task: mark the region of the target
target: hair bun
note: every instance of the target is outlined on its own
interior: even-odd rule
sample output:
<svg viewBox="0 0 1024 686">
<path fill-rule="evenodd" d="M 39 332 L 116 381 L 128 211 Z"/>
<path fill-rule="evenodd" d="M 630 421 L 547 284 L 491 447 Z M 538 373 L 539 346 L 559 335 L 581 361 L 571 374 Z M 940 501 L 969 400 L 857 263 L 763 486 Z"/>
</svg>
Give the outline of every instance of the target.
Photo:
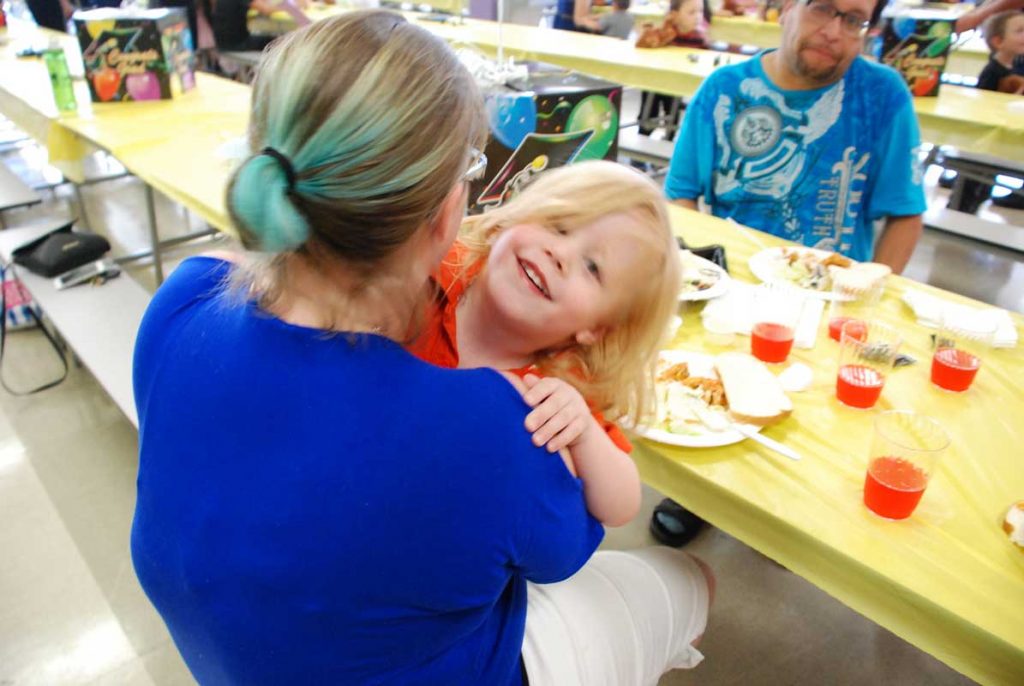
<svg viewBox="0 0 1024 686">
<path fill-rule="evenodd" d="M 238 221 L 242 234 L 243 244 L 247 247 L 269 252 L 285 252 L 299 247 L 308 239 L 310 232 L 309 224 L 292 201 L 288 174 L 281 163 L 270 155 L 259 153 L 246 160 L 236 172 L 228 194 L 229 210 Z"/>
</svg>

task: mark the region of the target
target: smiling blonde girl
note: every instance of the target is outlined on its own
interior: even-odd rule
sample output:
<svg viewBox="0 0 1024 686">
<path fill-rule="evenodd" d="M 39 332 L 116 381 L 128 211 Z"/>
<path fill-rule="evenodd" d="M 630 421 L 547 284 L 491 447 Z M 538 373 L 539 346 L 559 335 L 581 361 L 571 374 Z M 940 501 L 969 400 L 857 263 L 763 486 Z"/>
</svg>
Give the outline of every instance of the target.
<svg viewBox="0 0 1024 686">
<path fill-rule="evenodd" d="M 525 421 L 536 442 L 553 452 L 567 448 L 572 466 L 583 481 L 588 510 L 610 527 L 625 524 L 636 514 L 640 503 L 639 477 L 629 456 L 630 443 L 611 419 L 639 419 L 650 406 L 654 360 L 677 301 L 680 267 L 661 189 L 638 172 L 611 162 L 593 161 L 547 172 L 508 205 L 464 221 L 460 238 L 437 275 L 438 294 L 424 332 L 412 347 L 421 358 L 445 367 L 489 367 L 510 371 L 524 379 L 526 402 L 534 409 Z"/>
</svg>

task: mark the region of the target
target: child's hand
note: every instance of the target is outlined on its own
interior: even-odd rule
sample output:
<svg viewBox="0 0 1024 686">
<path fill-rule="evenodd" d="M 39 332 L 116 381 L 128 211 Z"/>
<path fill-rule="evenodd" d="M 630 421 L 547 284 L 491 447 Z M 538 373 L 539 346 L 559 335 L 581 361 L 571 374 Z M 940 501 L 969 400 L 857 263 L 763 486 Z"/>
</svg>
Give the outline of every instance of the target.
<svg viewBox="0 0 1024 686">
<path fill-rule="evenodd" d="M 533 442 L 538 446 L 546 446 L 548 451 L 554 453 L 561 449 L 573 446 L 593 423 L 591 412 L 583 397 L 573 386 L 557 378 L 542 378 L 528 373 L 523 379 L 528 390 L 523 395 L 525 402 L 534 409 L 526 417 L 525 426 L 533 435 Z"/>
</svg>

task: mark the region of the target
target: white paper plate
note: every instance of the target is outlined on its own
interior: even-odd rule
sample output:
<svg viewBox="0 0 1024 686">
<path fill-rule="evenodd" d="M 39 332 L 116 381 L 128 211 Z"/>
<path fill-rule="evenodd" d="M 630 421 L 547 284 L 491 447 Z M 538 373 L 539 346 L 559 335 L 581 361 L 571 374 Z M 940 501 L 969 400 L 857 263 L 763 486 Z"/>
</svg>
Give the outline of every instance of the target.
<svg viewBox="0 0 1024 686">
<path fill-rule="evenodd" d="M 679 301 L 699 301 L 714 298 L 725 294 L 731 286 L 731 279 L 727 272 L 713 262 L 698 256 L 687 250 L 680 250 L 679 255 L 682 266 L 684 287 L 679 296 Z M 688 283 L 688 275 L 695 278 L 700 270 L 714 271 L 717 275 L 717 279 L 713 285 L 703 290 L 690 290 Z"/>
<path fill-rule="evenodd" d="M 702 448 L 726 446 L 746 440 L 744 435 L 732 429 L 719 432 L 715 432 L 700 424 L 695 424 L 696 434 L 678 434 L 663 430 L 640 426 L 635 432 L 646 438 L 669 445 Z M 660 352 L 660 358 L 671 364 L 687 362 L 693 375 L 714 377 L 712 356 L 694 352 L 673 350 Z M 743 425 L 752 430 L 759 432 L 762 427 L 754 425 Z"/>
<path fill-rule="evenodd" d="M 755 277 L 763 282 L 768 283 L 791 285 L 804 293 L 814 297 L 826 300 L 837 299 L 830 290 L 818 290 L 807 288 L 802 288 L 781 274 L 786 262 L 784 255 L 786 251 L 796 251 L 814 255 L 821 259 L 825 258 L 832 252 L 812 248 L 800 247 L 775 247 L 762 250 L 751 257 L 748 261 L 748 266 Z"/>
</svg>

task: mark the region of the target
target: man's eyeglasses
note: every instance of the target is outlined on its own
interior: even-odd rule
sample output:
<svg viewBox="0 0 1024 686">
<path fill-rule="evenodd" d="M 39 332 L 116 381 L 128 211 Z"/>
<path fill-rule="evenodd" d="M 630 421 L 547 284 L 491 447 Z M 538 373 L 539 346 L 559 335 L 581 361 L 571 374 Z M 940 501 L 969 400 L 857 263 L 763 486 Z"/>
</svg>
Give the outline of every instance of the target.
<svg viewBox="0 0 1024 686">
<path fill-rule="evenodd" d="M 463 176 L 463 180 L 470 182 L 476 181 L 484 177 L 488 162 L 486 155 L 481 151 L 471 147 L 470 154 L 472 160 L 470 166 Z"/>
<path fill-rule="evenodd" d="M 870 27 L 870 19 L 858 12 L 844 12 L 837 10 L 833 4 L 827 0 L 803 0 L 807 10 L 807 15 L 810 21 L 817 25 L 822 26 L 830 22 L 837 17 L 840 19 L 840 27 L 845 34 L 851 37 L 863 37 Z"/>
</svg>

